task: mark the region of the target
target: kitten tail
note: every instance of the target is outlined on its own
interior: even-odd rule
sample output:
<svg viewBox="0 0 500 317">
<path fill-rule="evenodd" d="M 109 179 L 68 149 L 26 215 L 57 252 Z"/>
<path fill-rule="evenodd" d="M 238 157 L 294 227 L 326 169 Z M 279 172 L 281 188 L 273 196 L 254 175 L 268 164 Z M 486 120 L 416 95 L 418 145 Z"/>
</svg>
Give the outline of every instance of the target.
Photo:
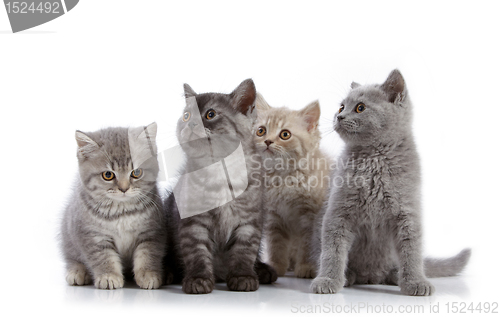
<svg viewBox="0 0 500 317">
<path fill-rule="evenodd" d="M 424 263 L 425 275 L 430 278 L 439 277 L 444 277 L 453 276 L 458 274 L 464 269 L 468 262 L 470 258 L 471 254 L 471 249 L 468 248 L 461 251 L 460 253 L 453 257 L 443 259 L 429 258 L 424 258 Z"/>
</svg>

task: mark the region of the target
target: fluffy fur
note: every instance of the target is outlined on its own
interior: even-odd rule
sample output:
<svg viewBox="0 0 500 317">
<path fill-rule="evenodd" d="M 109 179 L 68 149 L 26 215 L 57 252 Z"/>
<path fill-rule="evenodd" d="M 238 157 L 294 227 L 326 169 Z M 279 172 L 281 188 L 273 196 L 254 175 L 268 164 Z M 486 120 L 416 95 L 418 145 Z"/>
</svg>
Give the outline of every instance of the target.
<svg viewBox="0 0 500 317">
<path fill-rule="evenodd" d="M 265 231 L 267 252 L 270 263 L 276 270 L 279 276 L 283 276 L 289 268 L 294 270 L 295 276 L 302 278 L 313 278 L 316 274 L 316 264 L 311 258 L 312 244 L 312 236 L 315 218 L 323 205 L 328 186 L 331 163 L 327 157 L 319 148 L 321 136 L 318 130 L 318 123 L 320 116 L 320 107 L 317 101 L 310 104 L 301 110 L 296 111 L 285 108 L 271 108 L 260 94 L 257 100 L 258 117 L 254 129 L 254 139 L 258 153 L 263 156 L 264 184 L 264 208 L 266 212 Z"/>
<path fill-rule="evenodd" d="M 453 259 L 435 260 L 429 259 L 424 263 L 421 255 L 422 233 L 420 214 L 420 170 L 419 159 L 411 129 L 412 107 L 404 79 L 398 70 L 394 70 L 383 84 L 361 86 L 355 83 L 351 84 L 352 90 L 343 101 L 339 112 L 334 119 L 334 128 L 345 142 L 346 146 L 337 165 L 336 180 L 343 180 L 343 184 L 333 184 L 322 224 L 320 267 L 318 276 L 310 286 L 315 293 L 337 293 L 344 285 L 361 284 L 384 284 L 399 285 L 404 294 L 424 296 L 433 294 L 434 288 L 425 276 L 447 276 L 459 273 L 465 267 L 470 255 L 470 250 L 464 250 Z"/>
<path fill-rule="evenodd" d="M 179 248 L 184 276 L 182 290 L 189 294 L 203 294 L 212 292 L 216 280 L 226 281 L 228 288 L 233 291 L 256 291 L 261 283 L 270 283 L 275 281 L 277 277 L 275 271 L 258 259 L 263 225 L 261 173 L 259 168 L 260 158 L 256 153 L 255 146 L 252 141 L 252 125 L 255 114 L 254 104 L 256 93 L 253 81 L 249 79 L 242 82 L 231 94 L 209 93 L 197 94 L 185 83 L 185 98 L 195 97 L 197 105 L 196 111 L 187 106 L 178 122 L 177 135 L 182 148 L 187 157 L 184 172 L 196 171 L 211 164 L 218 162 L 231 152 L 231 145 L 236 140 L 242 145 L 248 177 L 248 186 L 244 192 L 233 200 L 209 211 L 181 219 L 179 227 Z M 198 198 L 197 193 L 205 192 L 205 198 L 218 199 L 220 195 L 219 188 L 211 185 L 214 181 L 209 177 L 201 179 L 190 179 L 188 184 L 179 181 L 174 191 L 182 194 L 169 196 L 166 203 L 171 206 L 189 205 L 199 208 L 208 203 Z M 195 112 L 201 114 L 201 121 L 197 121 L 192 116 Z M 204 135 L 199 135 L 199 122 L 202 122 Z M 207 116 L 211 109 L 215 114 L 210 120 Z"/>
<path fill-rule="evenodd" d="M 166 241 L 165 230 L 165 218 L 162 213 L 161 202 L 156 185 L 158 170 L 155 141 L 156 133 L 156 123 L 135 129 L 119 128 L 109 128 L 90 133 L 76 132 L 78 148 L 79 177 L 69 204 L 65 210 L 61 229 L 62 249 L 66 263 L 67 274 L 66 279 L 69 285 L 82 285 L 94 283 L 95 287 L 103 289 L 112 289 L 121 288 L 124 283 L 124 274 L 133 273 L 136 282 L 142 288 L 148 289 L 159 288 L 162 283 L 162 264 Z M 115 177 L 107 182 L 102 175 L 105 171 L 113 172 Z M 136 179 L 130 173 L 140 168 L 143 174 Z"/>
</svg>

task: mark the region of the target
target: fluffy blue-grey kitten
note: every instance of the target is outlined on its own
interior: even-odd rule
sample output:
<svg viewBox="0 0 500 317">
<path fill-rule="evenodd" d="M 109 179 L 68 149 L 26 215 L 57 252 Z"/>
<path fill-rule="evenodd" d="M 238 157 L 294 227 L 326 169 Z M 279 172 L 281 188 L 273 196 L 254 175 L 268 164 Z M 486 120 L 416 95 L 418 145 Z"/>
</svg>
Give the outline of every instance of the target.
<svg viewBox="0 0 500 317">
<path fill-rule="evenodd" d="M 165 218 L 162 213 L 161 202 L 156 185 L 156 180 L 159 170 L 156 155 L 156 123 L 149 126 L 131 129 L 123 128 L 109 128 L 90 133 L 76 132 L 78 148 L 79 177 L 74 191 L 64 214 L 61 231 L 62 247 L 67 269 L 66 281 L 71 285 L 82 285 L 94 283 L 95 287 L 103 289 L 112 289 L 121 288 L 124 283 L 124 274 L 133 273 L 135 280 L 140 287 L 147 289 L 159 288 L 162 283 L 162 264 L 166 246 Z"/>
<path fill-rule="evenodd" d="M 422 232 L 420 214 L 420 163 L 412 133 L 412 107 L 404 80 L 399 70 L 394 70 L 383 84 L 361 86 L 355 83 L 351 85 L 352 89 L 342 103 L 339 112 L 334 117 L 334 128 L 346 144 L 337 166 L 329 199 L 322 221 L 320 266 L 318 277 L 312 281 L 312 291 L 316 293 L 337 293 L 342 287 L 354 284 L 382 284 L 399 285 L 403 293 L 409 295 L 431 295 L 435 288 L 425 277 L 451 276 L 459 273 L 465 266 L 470 256 L 470 250 L 466 249 L 452 259 L 421 259 Z"/>
</svg>

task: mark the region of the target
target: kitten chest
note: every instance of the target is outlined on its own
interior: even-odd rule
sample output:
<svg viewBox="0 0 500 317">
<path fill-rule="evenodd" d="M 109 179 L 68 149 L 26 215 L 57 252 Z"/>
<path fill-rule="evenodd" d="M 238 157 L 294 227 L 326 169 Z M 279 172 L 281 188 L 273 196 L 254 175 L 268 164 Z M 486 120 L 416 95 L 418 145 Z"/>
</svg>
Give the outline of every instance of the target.
<svg viewBox="0 0 500 317">
<path fill-rule="evenodd" d="M 113 222 L 112 227 L 113 225 L 113 240 L 118 252 L 123 259 L 131 259 L 136 246 L 137 241 L 139 234 L 145 230 L 144 225 L 147 217 L 143 215 L 131 215 L 122 217 Z"/>
<path fill-rule="evenodd" d="M 361 218 L 371 223 L 385 220 L 398 205 L 399 195 L 396 185 L 398 183 L 399 173 L 385 156 L 381 155 L 374 155 L 360 158 L 353 161 L 353 166 L 347 174 L 346 181 L 351 182 L 347 185 L 357 190 L 361 214 Z"/>
</svg>

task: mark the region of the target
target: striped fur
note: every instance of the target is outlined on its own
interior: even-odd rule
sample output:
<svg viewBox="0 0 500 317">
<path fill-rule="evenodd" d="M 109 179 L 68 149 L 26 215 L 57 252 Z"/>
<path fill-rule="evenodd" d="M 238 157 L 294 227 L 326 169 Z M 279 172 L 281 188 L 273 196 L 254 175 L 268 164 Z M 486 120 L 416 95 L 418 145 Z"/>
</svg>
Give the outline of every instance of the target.
<svg viewBox="0 0 500 317">
<path fill-rule="evenodd" d="M 163 278 L 162 262 L 166 247 L 165 217 L 162 213 L 161 201 L 156 185 L 156 179 L 158 172 L 158 164 L 155 156 L 138 166 L 134 166 L 130 146 L 135 146 L 135 142 L 145 142 L 140 139 L 132 142 L 128 137 L 131 130 L 124 128 L 109 128 L 90 133 L 77 132 L 79 174 L 73 194 L 64 213 L 61 231 L 63 253 L 66 263 L 67 274 L 66 279 L 69 285 L 82 285 L 94 283 L 95 287 L 103 289 L 112 289 L 121 288 L 124 283 L 124 274 L 133 273 L 136 282 L 142 288 L 149 289 L 160 288 Z M 151 137 L 146 141 L 153 142 L 156 135 L 156 124 L 136 129 L 139 134 L 146 129 Z M 103 180 L 102 173 L 106 171 L 113 171 L 116 176 L 112 181 Z M 136 180 L 130 176 L 131 171 L 140 167 L 144 174 Z"/>
<path fill-rule="evenodd" d="M 183 281 L 183 291 L 189 294 L 202 294 L 212 292 L 215 281 L 226 281 L 228 288 L 233 291 L 256 291 L 261 283 L 270 283 L 275 281 L 277 277 L 273 269 L 259 260 L 259 252 L 263 224 L 261 174 L 259 167 L 260 157 L 255 155 L 255 148 L 252 142 L 251 128 L 253 123 L 255 92 L 253 81 L 247 79 L 232 93 L 227 95 L 215 93 L 196 94 L 189 86 L 185 85 L 186 97 L 196 97 L 199 112 L 203 117 L 211 108 L 216 110 L 218 118 L 210 120 L 203 119 L 204 128 L 209 138 L 214 139 L 218 136 L 237 136 L 243 147 L 249 184 L 245 192 L 228 203 L 204 213 L 181 219 L 179 226 L 179 251 L 182 259 Z M 188 157 L 184 171 L 193 171 L 200 167 L 200 161 L 196 155 L 200 148 L 195 148 L 185 139 L 186 131 L 190 131 L 189 122 L 185 122 L 180 119 L 178 124 L 177 135 L 180 143 Z M 202 204 L 196 201 L 195 193 L 201 191 L 212 191 L 216 196 L 218 189 L 206 185 L 211 180 L 205 180 L 192 184 L 195 188 L 190 188 L 188 197 L 168 197 L 166 205 L 173 207 L 175 199 L 186 199 Z"/>
</svg>

